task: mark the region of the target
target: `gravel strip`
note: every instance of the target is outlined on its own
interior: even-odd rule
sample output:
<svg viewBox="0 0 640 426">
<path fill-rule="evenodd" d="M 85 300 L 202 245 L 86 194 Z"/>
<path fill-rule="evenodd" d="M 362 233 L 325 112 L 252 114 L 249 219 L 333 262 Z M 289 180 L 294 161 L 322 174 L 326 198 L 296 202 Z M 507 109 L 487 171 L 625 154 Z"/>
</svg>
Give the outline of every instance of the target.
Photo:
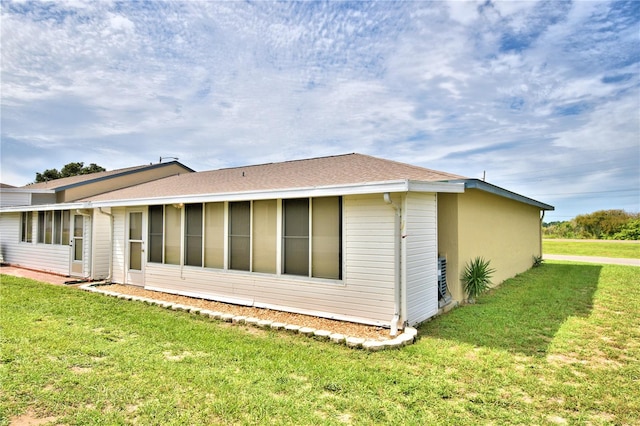
<svg viewBox="0 0 640 426">
<path fill-rule="evenodd" d="M 254 319 L 289 325 L 294 325 L 300 328 L 320 330 L 329 330 L 335 334 L 382 341 L 390 339 L 389 329 L 384 328 L 322 318 L 267 309 L 242 306 L 159 292 L 117 284 L 113 284 L 99 287 L 101 291 L 109 291 L 126 295 L 152 299 L 187 306 L 192 306 L 203 310 L 232 315 L 223 319 L 241 316 L 246 317 L 246 323 L 252 323 Z"/>
</svg>

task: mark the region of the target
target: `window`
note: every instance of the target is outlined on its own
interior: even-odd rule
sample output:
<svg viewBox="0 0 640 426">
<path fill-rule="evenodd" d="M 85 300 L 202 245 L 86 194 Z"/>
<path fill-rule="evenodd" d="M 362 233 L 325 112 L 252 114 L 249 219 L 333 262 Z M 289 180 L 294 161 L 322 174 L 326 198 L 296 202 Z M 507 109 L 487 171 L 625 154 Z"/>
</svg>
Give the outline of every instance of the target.
<svg viewBox="0 0 640 426">
<path fill-rule="evenodd" d="M 280 211 L 280 201 L 274 199 L 223 203 L 215 202 L 200 204 L 150 206 L 148 212 L 149 262 L 256 272 L 274 274 L 278 273 L 278 259 L 281 259 L 281 272 L 286 274 L 337 280 L 342 279 L 342 197 L 284 199 Z M 282 239 L 280 255 L 278 238 Z M 282 227 L 279 226 L 278 220 L 282 220 Z"/>
<path fill-rule="evenodd" d="M 318 278 L 337 279 L 342 279 L 342 255 L 341 248 L 342 244 L 341 197 L 324 197 L 308 199 L 283 200 L 283 273 L 297 275 L 310 276 Z M 309 262 L 311 262 L 311 275 L 309 271 Z"/>
<path fill-rule="evenodd" d="M 38 212 L 37 242 L 47 244 L 68 245 L 70 241 L 70 211 L 63 211 L 57 210 L 55 211 L 50 211 Z"/>
<path fill-rule="evenodd" d="M 53 214 L 53 242 L 56 244 L 61 244 L 62 222 L 62 211 L 54 211 Z"/>
<path fill-rule="evenodd" d="M 163 217 L 164 211 L 163 206 L 150 206 L 148 212 L 149 210 L 149 262 L 163 263 Z"/>
<path fill-rule="evenodd" d="M 179 205 L 166 205 L 164 206 L 150 206 L 148 210 L 148 216 L 149 222 L 148 226 L 149 248 L 148 260 L 151 262 L 179 265 L 181 260 L 181 252 L 182 248 L 181 239 L 181 210 Z"/>
<path fill-rule="evenodd" d="M 250 254 L 251 204 L 248 200 L 243 202 L 233 202 L 229 203 L 229 269 L 250 271 Z"/>
<path fill-rule="evenodd" d="M 202 204 L 189 204 L 185 206 L 185 264 L 192 266 L 202 266 L 202 253 L 203 249 L 202 245 L 203 233 L 203 208 Z"/>
<path fill-rule="evenodd" d="M 309 276 L 309 199 L 295 199 L 283 200 L 283 217 L 284 221 L 283 232 L 283 273 L 288 274 Z"/>
<path fill-rule="evenodd" d="M 62 211 L 61 238 L 61 244 L 66 245 L 70 245 L 70 211 L 66 210 L 67 211 Z"/>
<path fill-rule="evenodd" d="M 33 212 L 30 211 L 26 212 L 21 212 L 21 241 L 31 243 L 33 234 Z"/>
</svg>

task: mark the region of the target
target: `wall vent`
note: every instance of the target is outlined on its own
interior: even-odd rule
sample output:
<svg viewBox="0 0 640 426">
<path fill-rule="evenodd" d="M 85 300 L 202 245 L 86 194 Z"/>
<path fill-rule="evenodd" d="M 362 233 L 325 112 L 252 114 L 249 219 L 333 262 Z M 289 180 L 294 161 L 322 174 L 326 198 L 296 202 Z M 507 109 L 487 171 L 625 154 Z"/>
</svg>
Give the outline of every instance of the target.
<svg viewBox="0 0 640 426">
<path fill-rule="evenodd" d="M 452 299 L 451 295 L 448 290 L 446 276 L 446 257 L 438 257 L 438 295 L 439 307 L 447 305 Z"/>
</svg>

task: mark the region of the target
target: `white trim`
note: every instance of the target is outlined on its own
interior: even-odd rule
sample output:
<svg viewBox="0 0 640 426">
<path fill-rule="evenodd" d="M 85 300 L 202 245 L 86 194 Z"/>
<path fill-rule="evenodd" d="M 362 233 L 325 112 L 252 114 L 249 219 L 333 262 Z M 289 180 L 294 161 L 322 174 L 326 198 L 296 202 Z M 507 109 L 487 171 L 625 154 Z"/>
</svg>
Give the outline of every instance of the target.
<svg viewBox="0 0 640 426">
<path fill-rule="evenodd" d="M 15 188 L 0 188 L 0 193 L 5 193 L 3 192 L 12 193 L 20 193 L 41 194 L 55 194 L 56 192 L 55 190 L 51 189 L 35 189 Z"/>
<path fill-rule="evenodd" d="M 190 195 L 183 195 L 164 197 L 155 197 L 121 200 L 67 203 L 43 205 L 0 207 L 0 212 L 40 211 L 66 209 L 110 207 L 129 207 L 147 205 L 233 201 L 318 197 L 329 196 L 341 196 L 393 192 L 432 192 L 463 193 L 465 188 L 463 182 L 435 182 L 403 180 L 361 183 L 354 184 L 270 190 Z"/>
<path fill-rule="evenodd" d="M 18 212 L 33 211 L 42 211 L 65 210 L 88 209 L 92 208 L 91 204 L 86 202 L 80 203 L 70 203 L 48 204 L 35 205 L 15 206 L 6 207 L 0 208 L 0 213 Z M 101 206 L 104 207 L 109 207 L 107 206 Z"/>
<path fill-rule="evenodd" d="M 443 192 L 460 193 L 464 192 L 464 183 L 435 182 L 400 180 L 316 187 L 310 187 L 256 191 L 199 194 L 195 195 L 182 195 L 163 197 L 140 198 L 123 200 L 101 201 L 87 202 L 94 207 L 111 207 L 162 204 L 179 203 L 191 203 L 225 201 L 237 201 L 317 197 L 354 195 L 391 192 L 406 192 L 410 191 L 429 192 Z"/>
</svg>

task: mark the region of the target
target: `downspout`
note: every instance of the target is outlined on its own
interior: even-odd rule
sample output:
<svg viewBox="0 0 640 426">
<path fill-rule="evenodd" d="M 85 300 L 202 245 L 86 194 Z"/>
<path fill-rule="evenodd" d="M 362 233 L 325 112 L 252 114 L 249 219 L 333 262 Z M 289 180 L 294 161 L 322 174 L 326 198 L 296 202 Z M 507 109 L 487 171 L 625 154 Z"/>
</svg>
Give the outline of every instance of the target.
<svg viewBox="0 0 640 426">
<path fill-rule="evenodd" d="M 543 241 L 542 243 L 543 237 L 543 230 L 542 232 L 543 225 L 543 220 L 545 216 L 545 210 L 541 210 L 540 224 L 539 235 L 540 235 L 539 242 L 539 251 L 541 259 L 543 255 Z"/>
<path fill-rule="evenodd" d="M 114 218 L 113 214 L 109 212 L 105 212 L 102 207 L 98 207 L 99 212 L 110 217 L 110 243 L 109 256 L 108 271 L 108 275 L 105 279 L 105 282 L 111 283 L 112 278 L 113 256 L 113 251 L 114 229 Z"/>
<path fill-rule="evenodd" d="M 394 278 L 394 315 L 390 323 L 391 328 L 390 332 L 391 336 L 396 336 L 398 333 L 398 324 L 400 320 L 401 308 L 401 296 L 400 292 L 401 272 L 400 257 L 401 253 L 400 240 L 400 224 L 401 216 L 400 207 L 394 203 L 391 199 L 390 193 L 383 193 L 385 203 L 389 204 L 395 211 L 394 238 L 394 243 L 395 253 L 394 260 L 395 264 L 394 267 L 395 271 Z"/>
</svg>

